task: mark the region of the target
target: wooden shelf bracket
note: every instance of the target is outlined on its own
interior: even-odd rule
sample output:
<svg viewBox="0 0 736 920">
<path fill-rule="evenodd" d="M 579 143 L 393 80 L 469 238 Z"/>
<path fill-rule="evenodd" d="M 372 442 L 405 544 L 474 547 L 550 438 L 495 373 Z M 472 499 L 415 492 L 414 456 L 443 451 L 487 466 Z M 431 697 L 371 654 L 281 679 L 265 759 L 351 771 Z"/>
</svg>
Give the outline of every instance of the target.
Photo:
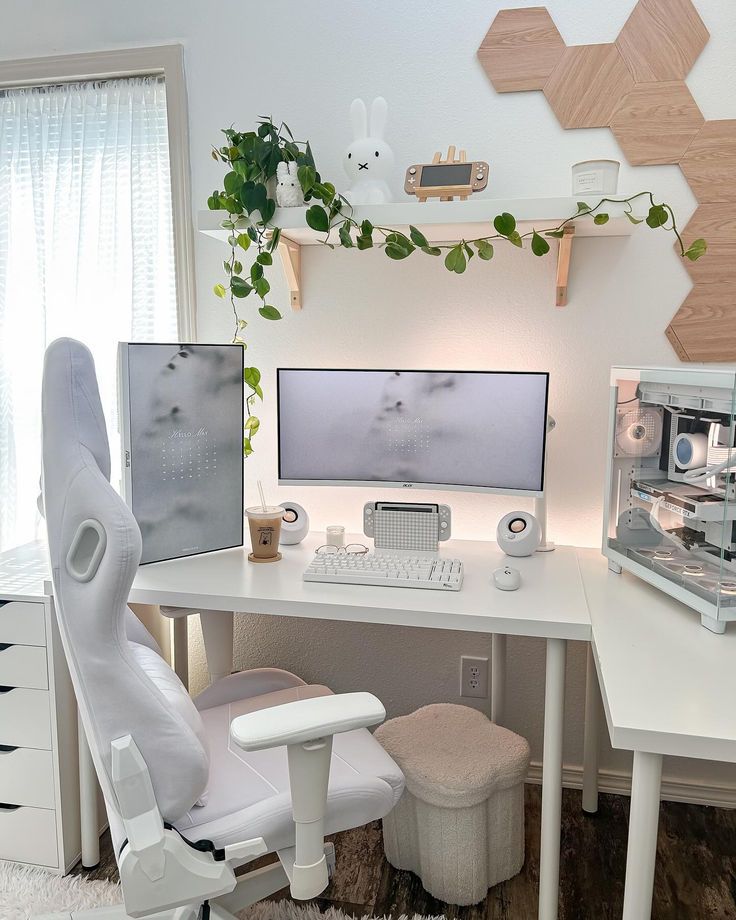
<svg viewBox="0 0 736 920">
<path fill-rule="evenodd" d="M 282 236 L 279 241 L 278 248 L 290 294 L 291 307 L 295 311 L 301 310 L 302 306 L 301 299 L 301 248 L 299 244 Z"/>
<path fill-rule="evenodd" d="M 559 242 L 556 282 L 556 306 L 561 307 L 567 305 L 568 299 L 568 282 L 573 239 L 575 232 L 575 226 L 571 224 L 565 227 L 563 231 L 563 235 Z"/>
</svg>

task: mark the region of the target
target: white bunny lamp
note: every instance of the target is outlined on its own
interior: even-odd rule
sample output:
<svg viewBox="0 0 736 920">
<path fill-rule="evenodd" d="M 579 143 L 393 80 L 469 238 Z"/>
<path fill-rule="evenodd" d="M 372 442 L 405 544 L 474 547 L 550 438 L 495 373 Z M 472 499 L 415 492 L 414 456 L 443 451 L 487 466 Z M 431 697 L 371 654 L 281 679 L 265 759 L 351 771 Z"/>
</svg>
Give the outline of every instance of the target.
<svg viewBox="0 0 736 920">
<path fill-rule="evenodd" d="M 295 161 L 286 162 L 282 161 L 277 166 L 276 202 L 279 207 L 295 207 L 304 205 L 304 196 L 298 178 L 297 171 L 298 167 Z"/>
<path fill-rule="evenodd" d="M 393 152 L 383 138 L 386 123 L 388 108 L 386 100 L 382 97 L 376 97 L 371 105 L 370 124 L 369 128 L 366 105 L 362 99 L 353 100 L 350 111 L 354 139 L 346 151 L 343 163 L 345 171 L 351 181 L 349 188 L 345 191 L 345 196 L 353 205 L 376 204 L 391 201 L 391 193 L 386 180 L 390 174 L 394 164 Z"/>
</svg>

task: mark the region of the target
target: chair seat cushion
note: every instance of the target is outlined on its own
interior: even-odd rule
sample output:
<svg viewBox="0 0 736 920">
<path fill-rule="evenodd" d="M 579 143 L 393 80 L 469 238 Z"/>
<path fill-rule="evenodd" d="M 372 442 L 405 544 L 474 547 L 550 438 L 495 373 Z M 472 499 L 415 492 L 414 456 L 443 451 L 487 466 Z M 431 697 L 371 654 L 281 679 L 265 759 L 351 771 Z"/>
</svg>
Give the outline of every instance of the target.
<svg viewBox="0 0 736 920">
<path fill-rule="evenodd" d="M 209 793 L 207 805 L 194 807 L 177 823 L 177 829 L 190 840 L 209 839 L 220 847 L 252 837 L 262 836 L 271 851 L 295 845 L 286 747 L 246 753 L 229 738 L 232 719 L 247 712 L 297 700 L 332 693 L 326 686 L 304 684 L 285 671 L 280 690 L 271 670 L 267 692 L 201 710 L 202 721 L 209 740 L 210 764 Z M 367 823 L 385 816 L 397 802 L 403 790 L 403 776 L 394 762 L 366 729 L 334 735 L 324 833 L 329 834 Z"/>
</svg>

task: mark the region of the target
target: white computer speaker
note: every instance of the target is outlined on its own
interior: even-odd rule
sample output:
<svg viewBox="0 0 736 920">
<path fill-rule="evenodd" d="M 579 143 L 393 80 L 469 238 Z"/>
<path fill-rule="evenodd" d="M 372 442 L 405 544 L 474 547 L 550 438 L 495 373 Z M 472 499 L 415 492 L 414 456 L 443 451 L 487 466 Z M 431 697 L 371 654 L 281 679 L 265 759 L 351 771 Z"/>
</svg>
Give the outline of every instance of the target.
<svg viewBox="0 0 736 920">
<path fill-rule="evenodd" d="M 499 546 L 507 555 L 520 557 L 532 555 L 541 544 L 542 536 L 541 527 L 537 519 L 531 513 L 514 511 L 505 515 L 498 524 L 497 533 L 497 541 Z"/>
<path fill-rule="evenodd" d="M 300 505 L 294 502 L 288 501 L 279 502 L 284 511 L 282 518 L 280 541 L 281 545 L 291 545 L 300 543 L 306 536 L 309 530 L 309 518 L 305 509 Z"/>
</svg>

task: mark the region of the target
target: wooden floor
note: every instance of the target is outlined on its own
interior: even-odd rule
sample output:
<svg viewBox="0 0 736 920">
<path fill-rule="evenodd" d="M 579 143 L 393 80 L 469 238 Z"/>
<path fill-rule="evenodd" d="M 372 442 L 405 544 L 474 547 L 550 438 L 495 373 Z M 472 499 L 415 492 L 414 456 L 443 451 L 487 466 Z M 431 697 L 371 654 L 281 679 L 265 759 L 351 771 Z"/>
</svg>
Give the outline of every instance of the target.
<svg viewBox="0 0 736 920">
<path fill-rule="evenodd" d="M 384 860 L 379 822 L 335 837 L 338 865 L 331 885 L 316 903 L 323 908 L 334 906 L 356 916 L 443 915 L 460 920 L 535 920 L 537 912 L 537 897 L 541 792 L 538 786 L 526 786 L 526 863 L 520 875 L 490 891 L 485 901 L 473 907 L 459 908 L 433 899 L 411 873 L 395 870 Z M 736 920 L 736 811 L 665 802 L 661 807 L 654 903 L 651 920 Z M 601 794 L 599 814 L 589 818 L 580 811 L 580 792 L 564 790 L 559 920 L 621 920 L 629 803 L 626 797 Z M 104 839 L 101 866 L 89 872 L 78 867 L 75 871 L 90 877 L 115 879 L 117 874 L 108 836 Z M 286 889 L 276 897 L 289 896 Z"/>
</svg>

